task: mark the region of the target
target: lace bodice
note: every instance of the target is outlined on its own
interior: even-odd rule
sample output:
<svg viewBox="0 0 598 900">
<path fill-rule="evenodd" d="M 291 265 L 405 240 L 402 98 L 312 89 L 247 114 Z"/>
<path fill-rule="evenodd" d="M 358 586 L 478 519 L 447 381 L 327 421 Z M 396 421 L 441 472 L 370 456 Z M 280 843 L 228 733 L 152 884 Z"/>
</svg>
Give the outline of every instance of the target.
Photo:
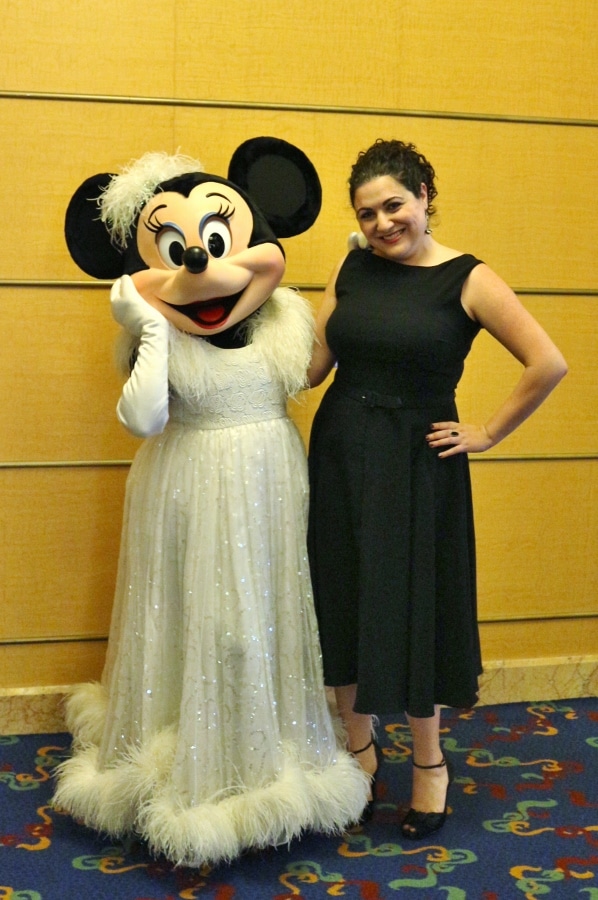
<svg viewBox="0 0 598 900">
<path fill-rule="evenodd" d="M 194 395 L 193 385 L 173 385 L 174 391 L 169 405 L 170 421 L 204 429 L 229 427 L 286 416 L 286 396 L 282 385 L 279 380 L 273 378 L 268 365 L 253 345 L 240 349 L 222 350 L 204 341 L 191 339 L 193 343 L 191 351 L 202 358 L 201 367 L 206 373 L 203 393 Z M 177 365 L 171 353 L 172 369 Z M 178 352 L 175 346 L 173 354 Z"/>
</svg>

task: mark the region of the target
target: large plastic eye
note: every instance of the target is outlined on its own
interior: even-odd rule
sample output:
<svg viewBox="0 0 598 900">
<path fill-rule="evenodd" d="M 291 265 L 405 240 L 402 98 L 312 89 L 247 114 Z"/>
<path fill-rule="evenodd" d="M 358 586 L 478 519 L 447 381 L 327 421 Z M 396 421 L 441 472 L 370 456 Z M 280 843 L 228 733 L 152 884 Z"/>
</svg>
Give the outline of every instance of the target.
<svg viewBox="0 0 598 900">
<path fill-rule="evenodd" d="M 158 235 L 156 240 L 156 244 L 160 257 L 167 267 L 173 269 L 179 269 L 183 264 L 183 254 L 186 248 L 186 243 L 183 234 L 177 229 L 170 226 L 162 229 Z"/>
<path fill-rule="evenodd" d="M 200 230 L 200 236 L 203 244 L 210 256 L 214 258 L 221 258 L 225 257 L 229 254 L 232 244 L 232 240 L 229 228 L 227 222 L 222 219 L 214 217 L 207 220 Z"/>
</svg>

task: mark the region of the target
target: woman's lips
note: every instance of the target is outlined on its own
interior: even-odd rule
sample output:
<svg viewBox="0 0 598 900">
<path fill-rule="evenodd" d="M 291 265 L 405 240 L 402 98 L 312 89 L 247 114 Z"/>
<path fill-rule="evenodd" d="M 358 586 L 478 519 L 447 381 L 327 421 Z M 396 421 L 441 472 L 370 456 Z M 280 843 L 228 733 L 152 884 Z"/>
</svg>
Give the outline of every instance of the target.
<svg viewBox="0 0 598 900">
<path fill-rule="evenodd" d="M 402 237 L 403 231 L 398 232 L 394 232 L 393 234 L 389 235 L 382 236 L 382 240 L 386 243 L 393 243 L 397 241 Z"/>
</svg>

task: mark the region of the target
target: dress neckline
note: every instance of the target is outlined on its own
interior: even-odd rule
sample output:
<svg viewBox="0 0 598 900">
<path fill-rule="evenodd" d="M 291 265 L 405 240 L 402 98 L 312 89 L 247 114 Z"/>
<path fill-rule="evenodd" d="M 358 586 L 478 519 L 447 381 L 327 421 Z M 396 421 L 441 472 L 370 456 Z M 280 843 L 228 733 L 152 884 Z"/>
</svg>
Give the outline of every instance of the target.
<svg viewBox="0 0 598 900">
<path fill-rule="evenodd" d="M 399 267 L 405 270 L 426 270 L 437 269 L 455 261 L 456 260 L 471 255 L 466 253 L 461 253 L 442 262 L 427 266 L 418 264 L 411 264 L 393 260 L 378 254 L 366 248 L 365 252 L 369 253 L 371 257 L 375 258 Z"/>
</svg>

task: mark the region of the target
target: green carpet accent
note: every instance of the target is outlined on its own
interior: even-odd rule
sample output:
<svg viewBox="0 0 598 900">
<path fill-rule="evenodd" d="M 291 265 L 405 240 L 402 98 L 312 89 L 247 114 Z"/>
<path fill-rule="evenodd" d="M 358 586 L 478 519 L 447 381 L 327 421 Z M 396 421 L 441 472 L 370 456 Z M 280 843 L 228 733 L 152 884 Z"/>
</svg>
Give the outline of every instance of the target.
<svg viewBox="0 0 598 900">
<path fill-rule="evenodd" d="M 369 824 L 333 838 L 311 833 L 289 845 L 244 855 L 229 866 L 177 869 L 162 858 L 154 859 L 133 839 L 118 845 L 91 831 L 51 807 L 54 767 L 70 752 L 68 734 L 0 737 L 0 900 L 262 900 L 391 900 L 397 898 L 460 900 L 598 900 L 598 700 L 590 699 L 481 707 L 472 711 L 443 710 L 442 745 L 455 764 L 456 778 L 449 796 L 450 814 L 444 829 L 422 843 L 402 841 L 399 828 L 409 798 L 411 755 L 409 732 L 401 716 L 383 718 L 378 732 L 384 756 L 375 815 Z"/>
</svg>

